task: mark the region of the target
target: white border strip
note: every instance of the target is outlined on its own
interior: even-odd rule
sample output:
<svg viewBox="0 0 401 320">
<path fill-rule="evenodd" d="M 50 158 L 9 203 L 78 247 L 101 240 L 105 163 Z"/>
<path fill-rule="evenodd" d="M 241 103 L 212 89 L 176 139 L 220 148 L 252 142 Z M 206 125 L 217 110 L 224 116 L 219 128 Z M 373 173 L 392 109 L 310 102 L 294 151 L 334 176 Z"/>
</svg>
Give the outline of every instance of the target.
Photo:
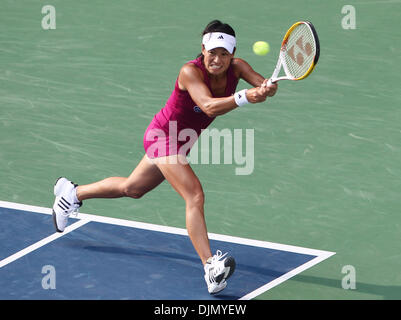
<svg viewBox="0 0 401 320">
<path fill-rule="evenodd" d="M 240 298 L 240 300 L 247 300 L 252 299 L 311 267 L 321 262 L 335 254 L 335 252 L 332 252 L 301 247 L 270 242 L 231 236 L 212 233 L 209 233 L 209 239 L 214 240 L 223 241 L 233 243 L 297 253 L 316 256 L 315 258 L 296 268 Z M 188 236 L 187 229 L 159 225 L 96 215 L 83 213 L 79 213 L 78 217 L 79 221 L 71 225 L 65 229 L 64 233 L 60 233 L 54 234 L 28 247 L 5 259 L 0 261 L 0 268 L 4 265 L 3 262 L 7 259 L 14 259 L 6 263 L 6 264 L 11 262 L 28 253 L 60 237 L 65 234 L 70 232 L 91 221 L 135 228 Z M 52 214 L 52 210 L 48 208 L 28 205 L 4 201 L 0 201 L 0 207 L 46 214 Z"/>
</svg>

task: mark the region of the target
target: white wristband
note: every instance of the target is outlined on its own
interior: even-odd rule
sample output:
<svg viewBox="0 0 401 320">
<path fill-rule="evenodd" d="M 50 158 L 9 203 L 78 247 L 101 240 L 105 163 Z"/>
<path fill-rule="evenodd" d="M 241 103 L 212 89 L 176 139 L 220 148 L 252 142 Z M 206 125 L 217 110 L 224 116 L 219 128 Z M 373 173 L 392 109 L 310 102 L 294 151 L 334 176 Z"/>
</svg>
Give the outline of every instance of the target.
<svg viewBox="0 0 401 320">
<path fill-rule="evenodd" d="M 246 89 L 239 91 L 234 94 L 235 102 L 239 107 L 249 103 L 246 96 L 247 89 Z"/>
</svg>

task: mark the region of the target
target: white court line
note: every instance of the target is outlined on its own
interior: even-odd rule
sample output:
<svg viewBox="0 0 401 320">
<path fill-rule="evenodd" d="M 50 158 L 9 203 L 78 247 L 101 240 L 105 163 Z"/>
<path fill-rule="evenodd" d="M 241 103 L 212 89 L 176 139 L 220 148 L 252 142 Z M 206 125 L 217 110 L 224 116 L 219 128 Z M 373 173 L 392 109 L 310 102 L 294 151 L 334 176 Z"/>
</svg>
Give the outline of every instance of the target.
<svg viewBox="0 0 401 320">
<path fill-rule="evenodd" d="M 29 246 L 4 259 L 0 261 L 0 268 L 20 258 L 41 247 L 63 236 L 89 222 L 89 220 L 86 220 L 82 219 L 65 228 L 64 232 L 62 233 L 55 233 Z"/>
<path fill-rule="evenodd" d="M 270 242 L 244 238 L 212 233 L 208 233 L 210 239 L 240 244 L 286 251 L 303 254 L 318 256 L 324 255 L 331 252 L 313 249 L 302 247 Z M 83 219 L 103 223 L 143 229 L 153 231 L 163 232 L 181 235 L 188 235 L 187 230 L 182 228 L 173 227 L 140 222 L 122 219 L 83 213 L 79 213 L 77 217 L 79 219 Z M 33 206 L 10 202 L 0 201 L 0 207 L 34 212 L 48 214 L 52 214 L 52 209 L 43 207 Z"/>
<path fill-rule="evenodd" d="M 270 282 L 251 292 L 240 298 L 239 300 L 248 300 L 252 299 L 265 292 L 282 283 L 287 280 L 304 271 L 321 262 L 326 259 L 335 254 L 334 252 L 326 252 L 328 254 L 319 256 L 294 269 L 277 278 Z"/>
<path fill-rule="evenodd" d="M 237 237 L 212 233 L 209 233 L 209 239 L 214 240 L 223 241 L 233 243 L 278 250 L 308 255 L 316 256 L 315 258 L 281 276 L 240 298 L 240 300 L 248 300 L 254 298 L 259 295 L 300 273 L 330 257 L 336 253 L 332 252 L 301 247 L 251 239 Z M 61 235 L 57 234 L 52 235 L 38 242 L 38 243 L 52 237 L 59 237 L 66 233 L 68 228 L 71 228 L 77 225 L 74 229 L 67 231 L 70 232 L 83 225 L 91 221 L 148 230 L 188 236 L 187 229 L 159 225 L 134 221 L 82 213 L 79 213 L 77 218 L 81 220 L 69 226 L 65 230 Z M 46 214 L 51 214 L 52 210 L 49 208 L 34 206 L 10 202 L 0 201 L 0 207 Z M 45 244 L 56 239 L 49 239 Z M 0 268 L 1 264 L 5 259 L 0 262 Z M 29 247 L 21 251 L 27 250 Z"/>
<path fill-rule="evenodd" d="M 39 213 L 52 214 L 52 209 L 50 208 L 41 207 L 28 205 L 17 203 L 4 201 L 0 201 L 0 207 L 12 209 L 28 211 L 35 212 Z"/>
</svg>

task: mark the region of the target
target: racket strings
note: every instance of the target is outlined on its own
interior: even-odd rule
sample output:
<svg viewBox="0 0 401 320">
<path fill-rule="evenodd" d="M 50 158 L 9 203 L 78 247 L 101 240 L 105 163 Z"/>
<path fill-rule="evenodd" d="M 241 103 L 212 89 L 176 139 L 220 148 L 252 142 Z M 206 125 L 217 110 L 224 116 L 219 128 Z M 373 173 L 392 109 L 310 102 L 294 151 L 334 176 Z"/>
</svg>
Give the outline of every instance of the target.
<svg viewBox="0 0 401 320">
<path fill-rule="evenodd" d="M 303 24 L 296 26 L 289 36 L 285 49 L 284 60 L 286 66 L 285 70 L 288 76 L 295 78 L 301 77 L 306 74 L 310 67 L 313 63 L 316 52 L 316 44 L 314 36 L 312 32 L 307 25 Z"/>
</svg>

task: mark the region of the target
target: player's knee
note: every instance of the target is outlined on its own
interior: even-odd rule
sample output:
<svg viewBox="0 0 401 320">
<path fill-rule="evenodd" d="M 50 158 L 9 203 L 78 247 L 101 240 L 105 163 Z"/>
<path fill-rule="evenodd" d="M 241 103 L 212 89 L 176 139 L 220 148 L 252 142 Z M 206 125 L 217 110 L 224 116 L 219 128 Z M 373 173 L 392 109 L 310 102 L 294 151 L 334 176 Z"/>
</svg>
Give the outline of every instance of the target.
<svg viewBox="0 0 401 320">
<path fill-rule="evenodd" d="M 144 195 L 144 193 L 132 193 L 130 196 L 131 198 L 138 199 L 142 198 Z"/>
<path fill-rule="evenodd" d="M 205 196 L 203 190 L 199 189 L 200 190 L 196 190 L 193 192 L 188 196 L 186 201 L 188 205 L 200 207 L 203 207 L 205 200 Z"/>
<path fill-rule="evenodd" d="M 135 198 L 133 199 L 138 199 L 142 197 L 145 193 L 131 186 L 124 186 L 123 189 L 123 195 L 126 197 Z"/>
</svg>

